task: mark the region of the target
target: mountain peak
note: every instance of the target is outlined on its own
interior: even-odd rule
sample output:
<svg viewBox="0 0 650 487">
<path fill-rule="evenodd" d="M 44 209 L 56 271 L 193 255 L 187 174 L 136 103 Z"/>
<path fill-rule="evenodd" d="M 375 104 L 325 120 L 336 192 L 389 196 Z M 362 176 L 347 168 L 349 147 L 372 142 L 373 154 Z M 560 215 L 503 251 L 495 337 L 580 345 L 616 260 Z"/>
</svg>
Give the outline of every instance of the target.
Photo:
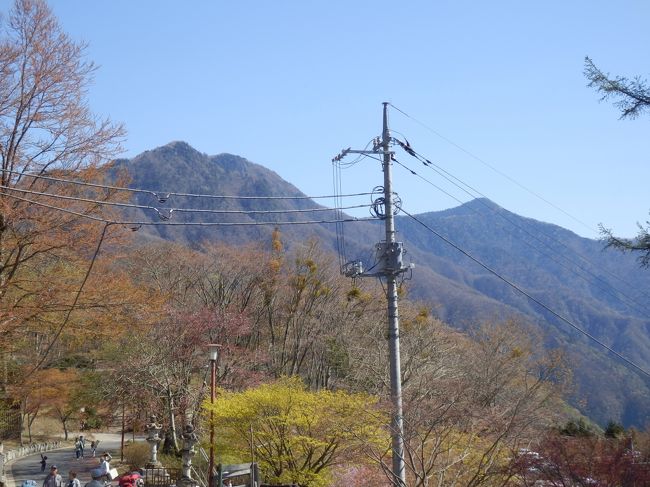
<svg viewBox="0 0 650 487">
<path fill-rule="evenodd" d="M 172 141 L 168 143 L 163 146 L 154 149 L 154 151 L 163 150 L 172 151 L 180 155 L 184 155 L 194 153 L 200 153 L 187 142 L 178 140 L 179 141 Z"/>
<path fill-rule="evenodd" d="M 457 207 L 453 209 L 456 213 L 457 212 L 463 213 L 467 211 L 474 212 L 478 210 L 482 210 L 487 209 L 491 211 L 499 211 L 504 210 L 501 206 L 486 197 L 482 197 L 480 198 L 476 198 Z"/>
</svg>

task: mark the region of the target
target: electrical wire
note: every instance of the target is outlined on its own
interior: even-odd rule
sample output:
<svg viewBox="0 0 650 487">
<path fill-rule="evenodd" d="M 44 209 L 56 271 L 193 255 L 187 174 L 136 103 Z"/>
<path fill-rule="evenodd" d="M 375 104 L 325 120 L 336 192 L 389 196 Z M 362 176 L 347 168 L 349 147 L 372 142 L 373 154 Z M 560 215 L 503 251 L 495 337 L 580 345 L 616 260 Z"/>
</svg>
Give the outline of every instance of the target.
<svg viewBox="0 0 650 487">
<path fill-rule="evenodd" d="M 461 205 L 466 203 L 445 190 L 431 181 L 424 177 L 396 159 L 395 157 L 392 157 L 391 160 L 400 166 L 408 171 L 413 175 L 426 182 L 443 193 L 451 198 Z"/>
<path fill-rule="evenodd" d="M 587 268 L 563 254 L 559 253 L 545 241 L 525 228 L 479 199 L 480 204 L 532 238 L 583 272 L 602 284 L 597 287 L 624 303 L 627 299 L 626 304 L 647 315 L 649 310 L 646 306 L 602 278 Z M 438 174 L 446 180 L 473 198 L 487 198 L 487 196 L 478 190 L 455 176 L 416 151 L 409 144 L 408 146 L 401 141 L 395 139 L 398 144 L 410 155 Z M 545 237 L 591 266 L 598 269 L 630 287 L 634 288 L 631 284 L 607 269 L 601 268 L 582 255 L 576 252 L 564 243 L 550 235 L 542 232 Z M 458 202 L 464 203 L 403 164 L 398 162 L 393 158 L 402 167 Z M 586 278 L 560 262 L 550 255 L 522 239 L 522 241 L 534 249 L 553 260 L 586 281 Z M 620 296 L 613 293 L 611 289 L 615 290 Z M 476 208 L 471 209 L 477 213 Z"/>
<path fill-rule="evenodd" d="M 58 340 L 61 334 L 68 323 L 72 313 L 76 308 L 79 299 L 96 261 L 105 238 L 108 228 L 113 223 L 106 222 L 104 226 L 95 250 L 88 268 L 71 305 L 68 309 L 64 318 L 61 324 L 48 345 L 43 355 L 34 367 L 27 373 L 26 377 L 30 376 L 43 365 L 54 345 Z"/>
<path fill-rule="evenodd" d="M 412 214 L 401 208 L 401 211 L 430 232 L 486 270 L 509 286 L 517 291 L 544 309 L 563 322 L 617 357 L 625 363 L 650 379 L 650 372 L 624 356 L 620 353 L 613 349 L 597 338 L 545 304 L 511 281 L 481 261 L 446 237 L 435 230 Z"/>
<path fill-rule="evenodd" d="M 342 213 L 342 210 L 363 208 L 367 208 L 371 206 L 370 204 L 361 204 L 334 208 L 329 208 L 323 207 L 308 209 L 268 210 L 226 210 L 204 209 L 165 207 L 164 210 L 170 213 L 197 213 L 220 214 L 283 214 L 321 212 L 337 211 Z M 98 205 L 111 206 L 136 209 L 150 210 L 160 212 L 161 208 L 151 206 L 101 200 L 97 200 L 85 198 L 54 194 L 4 186 L 0 185 L 0 189 L 53 198 L 88 203 L 92 203 Z"/>
<path fill-rule="evenodd" d="M 340 272 L 343 273 L 344 266 L 347 262 L 347 254 L 345 246 L 344 229 L 342 223 L 337 223 L 335 227 L 337 251 Z M 341 200 L 338 196 L 341 192 L 341 166 L 334 161 L 332 165 L 333 175 L 333 186 L 335 197 L 334 206 L 338 207 Z M 337 212 L 335 217 L 339 218 L 340 214 Z"/>
<path fill-rule="evenodd" d="M 489 199 L 487 196 L 475 188 L 461 180 L 451 173 L 414 150 L 408 145 L 406 148 L 404 143 L 396 139 L 394 140 L 410 155 L 414 157 L 448 181 L 469 195 L 473 198 L 483 197 Z M 571 253 L 590 265 L 597 268 L 626 285 L 635 288 L 631 284 L 607 269 L 601 268 L 582 255 L 570 248 L 564 243 L 547 234 L 543 233 L 548 239 L 563 247 Z M 460 185 L 464 186 L 475 193 L 475 195 L 460 186 L 450 179 L 457 181 Z M 612 286 L 608 282 L 604 281 L 598 276 L 594 275 L 595 278 L 600 280 L 609 286 Z M 578 263 L 571 261 L 576 266 L 581 267 Z M 512 224 L 525 231 L 524 229 L 511 222 Z M 590 270 L 582 269 L 586 272 L 590 273 Z M 549 244 L 539 240 L 547 246 Z M 488 206 L 485 203 L 481 202 L 484 206 Z M 613 288 L 623 294 L 620 290 Z M 645 292 L 641 294 L 648 296 Z M 503 219 L 506 216 L 501 215 Z M 535 236 L 531 234 L 535 239 Z"/>
<path fill-rule="evenodd" d="M 3 170 L 3 172 L 28 177 L 67 184 L 71 184 L 108 190 L 145 194 L 153 196 L 158 199 L 165 196 L 165 200 L 172 196 L 211 199 L 242 200 L 302 200 L 331 199 L 335 195 L 307 196 L 247 196 L 225 195 L 204 194 L 184 193 L 178 192 L 158 191 L 107 185 L 41 175 L 37 174 L 23 173 L 19 171 L 7 170 Z M 367 196 L 371 194 L 367 192 L 342 195 L 339 197 L 348 197 Z"/>
<path fill-rule="evenodd" d="M 349 162 L 344 162 L 342 158 L 337 159 L 333 160 L 333 163 L 338 164 L 341 168 L 346 169 L 350 168 L 358 163 L 363 159 L 369 155 L 367 154 L 358 154 L 356 158 Z M 373 138 L 364 146 L 363 151 L 367 151 L 370 146 L 373 142 L 374 138 Z"/>
<path fill-rule="evenodd" d="M 342 157 L 332 159 L 332 169 L 333 185 L 335 196 L 335 201 L 334 205 L 337 209 L 342 206 L 342 169 L 348 169 L 367 157 L 373 157 L 368 154 L 359 154 L 355 159 L 350 162 L 343 162 Z M 341 222 L 336 224 L 336 246 L 340 272 L 344 274 L 344 269 L 348 261 L 344 223 Z M 336 218 L 341 219 L 343 215 L 342 211 L 336 209 Z M 366 151 L 373 142 L 372 138 L 366 145 L 362 151 Z"/>
<path fill-rule="evenodd" d="M 0 194 L 11 198 L 53 210 L 58 211 L 99 222 L 116 225 L 133 226 L 133 227 L 144 226 L 193 226 L 216 227 L 277 225 L 287 226 L 294 225 L 321 224 L 345 222 L 374 221 L 378 218 L 368 217 L 362 218 L 350 217 L 341 219 L 319 220 L 291 221 L 240 222 L 162 222 L 140 221 L 123 221 L 104 218 L 82 213 L 72 210 L 55 206 L 5 193 L 0 191 Z"/>
<path fill-rule="evenodd" d="M 549 249 L 551 253 L 545 252 L 540 248 L 533 245 L 525 239 L 520 239 L 523 243 L 544 256 L 552 260 L 562 267 L 575 275 L 589 284 L 595 284 L 599 289 L 646 316 L 649 311 L 647 307 L 589 270 L 562 254 L 556 252 L 550 245 L 525 228 L 481 200 L 476 200 L 483 206 L 493 213 L 523 232 Z M 442 189 L 426 178 L 420 175 L 393 157 L 394 162 L 408 171 L 447 195 L 461 204 L 465 203 Z M 599 282 L 594 282 L 565 263 L 557 259 L 556 255 L 561 257 L 570 264 L 576 267 L 589 276 Z M 483 216 L 475 207 L 469 207 L 473 212 L 480 216 Z M 550 237 L 545 235 L 566 248 L 569 249 L 565 244 Z M 579 254 L 575 254 L 588 262 L 590 262 Z M 592 263 L 593 267 L 598 267 Z M 612 289 L 617 292 L 615 294 Z"/>
<path fill-rule="evenodd" d="M 417 119 L 391 103 L 388 104 L 393 108 L 406 117 L 410 119 L 443 140 L 490 169 L 548 205 L 554 208 L 592 232 L 598 234 L 597 229 L 572 215 L 565 210 L 553 203 L 508 175 L 450 139 L 444 136 L 423 122 Z"/>
</svg>

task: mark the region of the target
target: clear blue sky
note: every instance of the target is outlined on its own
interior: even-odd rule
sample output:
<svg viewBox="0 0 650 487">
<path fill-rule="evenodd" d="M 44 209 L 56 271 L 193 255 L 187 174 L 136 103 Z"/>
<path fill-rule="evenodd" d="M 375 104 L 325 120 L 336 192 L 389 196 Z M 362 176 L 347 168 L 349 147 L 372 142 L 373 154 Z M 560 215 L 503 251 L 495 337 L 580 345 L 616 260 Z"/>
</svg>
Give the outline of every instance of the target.
<svg viewBox="0 0 650 487">
<path fill-rule="evenodd" d="M 49 4 L 70 36 L 89 43 L 88 57 L 101 66 L 89 95 L 94 111 L 125 123 L 129 133 L 124 156 L 129 157 L 175 140 L 184 140 L 203 153 L 235 153 L 270 168 L 309 195 L 332 194 L 330 159 L 344 147 L 361 148 L 381 130 L 381 102 L 388 101 L 594 229 L 600 221 L 622 235 L 634 235 L 637 221 L 646 221 L 650 207 L 650 115 L 633 121 L 619 121 L 618 112 L 587 87 L 582 73 L 584 55 L 589 55 L 601 69 L 620 75 L 650 77 L 650 2 L 642 1 L 607 2 L 599 0 L 557 1 L 342 1 L 191 1 L 115 0 L 107 1 L 53 0 Z M 589 238 L 597 235 L 398 112 L 391 112 L 391 128 L 405 135 L 416 149 L 505 208 L 525 216 L 561 225 Z M 409 211 L 418 213 L 458 206 L 456 201 L 397 167 L 395 188 Z M 383 182 L 378 162 L 367 160 L 344 172 L 344 191 L 366 191 Z M 399 159 L 464 201 L 471 199 L 404 154 Z M 5 13 L 10 0 L 0 0 Z"/>
</svg>

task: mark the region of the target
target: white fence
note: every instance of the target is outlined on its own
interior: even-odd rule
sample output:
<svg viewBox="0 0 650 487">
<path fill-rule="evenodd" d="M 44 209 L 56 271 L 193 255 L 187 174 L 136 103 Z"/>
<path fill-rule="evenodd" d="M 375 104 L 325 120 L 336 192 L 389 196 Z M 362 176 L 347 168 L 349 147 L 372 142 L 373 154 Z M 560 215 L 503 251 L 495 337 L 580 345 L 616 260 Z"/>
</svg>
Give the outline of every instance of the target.
<svg viewBox="0 0 650 487">
<path fill-rule="evenodd" d="M 34 443 L 3 452 L 0 446 L 0 486 L 6 486 L 5 467 L 11 461 L 33 454 L 56 449 L 61 446 L 61 442 L 57 441 L 50 442 Z"/>
</svg>

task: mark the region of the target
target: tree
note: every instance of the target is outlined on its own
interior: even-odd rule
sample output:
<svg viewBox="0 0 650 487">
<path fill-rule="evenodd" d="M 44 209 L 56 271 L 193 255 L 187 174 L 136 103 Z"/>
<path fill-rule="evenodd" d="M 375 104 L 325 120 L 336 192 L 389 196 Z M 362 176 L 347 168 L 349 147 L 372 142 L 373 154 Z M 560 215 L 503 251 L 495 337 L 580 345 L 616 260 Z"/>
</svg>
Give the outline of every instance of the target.
<svg viewBox="0 0 650 487">
<path fill-rule="evenodd" d="M 50 368 L 37 371 L 17 387 L 10 389 L 12 396 L 20 399 L 22 418 L 27 424 L 30 442 L 31 440 L 31 426 L 37 415 L 42 412 L 60 420 L 66 441 L 68 439 L 69 429 L 69 422 L 78 415 L 82 406 L 80 399 L 82 393 L 80 375 L 76 369 L 68 369 L 62 370 L 54 368 Z"/>
<path fill-rule="evenodd" d="M 621 119 L 629 118 L 633 119 L 638 117 L 650 108 L 650 87 L 647 81 L 638 76 L 631 79 L 619 76 L 613 77 L 597 68 L 590 58 L 586 56 L 584 74 L 589 82 L 588 86 L 595 89 L 601 95 L 601 101 L 615 99 L 614 104 L 621 112 Z M 610 229 L 601 226 L 601 234 L 607 246 L 626 252 L 640 252 L 639 262 L 642 267 L 648 267 L 650 263 L 650 222 L 646 222 L 646 226 L 638 225 L 639 231 L 636 237 L 631 239 L 615 237 Z"/>
<path fill-rule="evenodd" d="M 535 450 L 521 450 L 512 459 L 511 472 L 517 480 L 517 485 L 528 487 L 543 485 L 567 485 L 585 487 L 596 486 L 609 487 L 650 485 L 650 463 L 648 463 L 648 452 L 630 448 L 629 438 L 612 439 L 595 436 L 564 436 L 551 431 L 535 445 Z"/>
<path fill-rule="evenodd" d="M 266 482 L 294 483 L 302 487 L 311 487 L 331 485 L 330 473 L 333 467 L 342 464 L 349 466 L 366 462 L 364 452 L 369 446 L 385 449 L 389 448 L 389 439 L 384 427 L 388 418 L 377 406 L 377 399 L 366 394 L 352 394 L 341 391 L 334 392 L 323 390 L 316 392 L 309 392 L 298 377 L 286 378 L 238 393 L 221 391 L 213 407 L 208 402 L 204 403 L 206 410 L 214 412 L 215 425 L 218 429 L 218 451 L 229 454 L 233 460 L 248 460 L 252 451 L 261 468 Z"/>
<path fill-rule="evenodd" d="M 604 437 L 609 438 L 616 439 L 625 435 L 626 431 L 623 425 L 614 421 L 610 420 L 607 425 L 604 432 Z"/>
<path fill-rule="evenodd" d="M 87 262 L 99 234 L 97 224 L 77 215 L 50 209 L 43 205 L 57 206 L 83 214 L 103 214 L 98 205 L 72 201 L 65 202 L 36 194 L 55 188 L 59 194 L 107 199 L 112 192 L 68 187 L 36 176 L 58 176 L 101 183 L 106 175 L 105 163 L 120 151 L 120 141 L 124 133 L 122 126 L 93 115 L 85 99 L 96 66 L 84 59 L 85 45 L 72 41 L 62 29 L 43 0 L 16 0 L 14 7 L 1 26 L 0 49 L 0 161 L 2 193 L 0 197 L 0 335 L 6 350 L 13 350 L 17 343 L 16 335 L 32 329 L 46 340 L 56 340 L 58 335 L 43 333 L 70 303 L 71 288 L 79 286 L 79 280 L 72 284 L 70 269 L 80 262 Z"/>
<path fill-rule="evenodd" d="M 610 247 L 625 252 L 639 253 L 638 260 L 641 267 L 646 268 L 650 266 L 650 221 L 647 221 L 645 227 L 637 223 L 638 229 L 637 236 L 631 239 L 618 237 L 614 236 L 610 229 L 600 226 L 601 235 L 607 247 Z"/>
<path fill-rule="evenodd" d="M 602 95 L 601 102 L 613 98 L 614 100 L 614 106 L 621 110 L 621 119 L 627 118 L 634 119 L 650 108 L 650 86 L 648 86 L 647 81 L 637 76 L 632 79 L 618 76 L 614 78 L 610 77 L 609 73 L 605 73 L 595 66 L 593 62 L 589 57 L 585 57 L 585 62 L 584 75 L 589 81 L 588 86 L 596 89 L 597 92 Z"/>
<path fill-rule="evenodd" d="M 592 427 L 581 417 L 577 420 L 569 420 L 563 427 L 559 428 L 559 434 L 564 436 L 575 437 L 592 437 L 596 435 Z"/>
<path fill-rule="evenodd" d="M 140 388 L 143 396 L 148 394 L 151 401 L 162 411 L 166 428 L 169 433 L 168 450 L 178 451 L 178 421 L 187 422 L 192 421 L 205 393 L 206 366 L 208 362 L 207 344 L 219 341 L 222 346 L 221 373 L 219 379 L 220 384 L 229 386 L 236 385 L 240 387 L 253 375 L 250 361 L 251 357 L 238 346 L 238 342 L 251 333 L 249 323 L 243 315 L 203 310 L 192 313 L 168 309 L 156 324 L 143 327 L 113 344 L 112 354 L 119 363 L 113 372 L 115 386 L 124 391 Z"/>
<path fill-rule="evenodd" d="M 21 422 L 21 445 L 23 442 L 23 435 L 24 427 L 27 427 L 28 439 L 31 444 L 32 440 L 32 425 L 44 407 L 47 406 L 47 397 L 42 394 L 41 390 L 42 386 L 47 380 L 47 370 L 43 370 L 37 372 L 27 379 L 15 385 L 9 387 L 8 393 L 14 400 L 20 404 Z"/>
<path fill-rule="evenodd" d="M 535 437 L 549 425 L 560 384 L 565 380 L 565 370 L 562 361 L 554 353 L 541 354 L 536 346 L 538 340 L 520 323 L 513 321 L 498 325 L 484 325 L 473 332 L 473 340 L 449 329 L 429 316 L 423 309 L 413 309 L 407 305 L 402 308 L 401 344 L 404 367 L 402 371 L 404 410 L 404 444 L 407 485 L 412 487 L 497 485 L 508 480 L 507 463 L 512 453 Z M 367 338 L 359 337 L 360 345 L 370 353 L 352 357 L 354 370 L 378 375 L 359 379 L 367 384 L 378 383 L 383 397 L 387 396 L 386 387 L 388 371 L 381 341 L 382 328 Z M 390 458 L 385 451 L 375 450 L 371 454 L 382 466 L 392 485 L 401 485 L 392 477 Z"/>
</svg>

